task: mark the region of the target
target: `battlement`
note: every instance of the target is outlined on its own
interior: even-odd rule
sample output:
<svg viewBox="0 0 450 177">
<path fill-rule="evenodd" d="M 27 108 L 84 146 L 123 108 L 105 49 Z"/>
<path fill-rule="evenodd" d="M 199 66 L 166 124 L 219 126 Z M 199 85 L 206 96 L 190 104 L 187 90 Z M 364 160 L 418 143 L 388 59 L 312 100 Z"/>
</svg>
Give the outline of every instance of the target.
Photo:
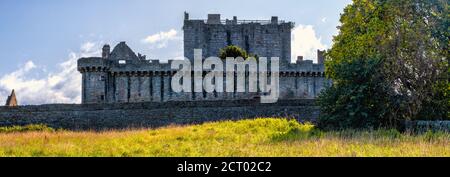
<svg viewBox="0 0 450 177">
<path fill-rule="evenodd" d="M 237 16 L 233 16 L 232 20 L 227 19 L 223 20 L 221 18 L 221 14 L 208 14 L 208 18 L 206 19 L 189 19 L 189 14 L 185 12 L 185 21 L 197 22 L 202 22 L 205 24 L 214 24 L 229 25 L 233 25 L 252 24 L 258 24 L 262 25 L 277 24 L 294 24 L 291 22 L 286 22 L 283 20 L 278 20 L 278 16 L 273 16 L 272 15 L 271 20 L 239 20 L 238 21 Z"/>
<path fill-rule="evenodd" d="M 300 56 L 295 63 L 291 63 L 291 31 L 293 23 L 278 20 L 278 17 L 274 16 L 269 20 L 238 20 L 236 16 L 231 20 L 222 20 L 219 14 L 209 14 L 207 20 L 195 20 L 189 19 L 189 14 L 185 13 L 184 28 L 184 54 L 194 65 L 194 49 L 202 49 L 202 58 L 218 56 L 219 50 L 230 45 L 235 45 L 245 49 L 248 53 L 269 58 L 277 56 L 280 60 L 279 76 L 280 90 L 279 99 L 314 99 L 330 81 L 324 78 L 323 51 L 318 51 L 318 63 L 316 64 L 309 60 L 304 60 Z M 82 104 L 97 103 L 125 103 L 148 102 L 192 101 L 227 100 L 253 99 L 261 96 L 261 89 L 257 92 L 252 92 L 248 90 L 250 82 L 245 82 L 245 92 L 236 93 L 209 93 L 185 92 L 177 93 L 172 90 L 172 78 L 178 70 L 171 69 L 171 65 L 174 60 L 169 60 L 166 64 L 158 60 L 147 60 L 145 56 L 135 52 L 124 42 L 119 42 L 112 51 L 108 44 L 102 47 L 102 56 L 98 57 L 79 58 L 78 63 L 78 70 L 82 75 Z M 204 70 L 202 75 L 206 75 L 208 71 Z M 243 71 L 234 71 L 236 75 Z M 251 72 L 245 71 L 246 77 Z M 191 85 L 196 84 L 191 79 Z M 226 85 L 226 79 L 222 85 Z M 269 75 L 274 73 L 270 70 Z"/>
</svg>

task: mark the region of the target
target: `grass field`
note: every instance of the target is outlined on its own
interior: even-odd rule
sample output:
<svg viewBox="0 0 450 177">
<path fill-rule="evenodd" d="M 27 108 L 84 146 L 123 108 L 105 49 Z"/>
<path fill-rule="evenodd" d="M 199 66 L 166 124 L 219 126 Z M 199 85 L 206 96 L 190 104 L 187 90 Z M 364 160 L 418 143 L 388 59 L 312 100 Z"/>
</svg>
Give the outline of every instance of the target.
<svg viewBox="0 0 450 177">
<path fill-rule="evenodd" d="M 0 156 L 165 156 L 244 156 L 327 156 L 450 156 L 450 133 L 430 132 L 418 135 L 412 135 L 400 133 L 394 130 L 358 131 L 323 132 L 316 129 L 311 124 L 300 124 L 294 120 L 264 118 L 266 119 L 244 120 L 235 122 L 229 121 L 188 126 L 172 126 L 151 130 L 132 130 L 93 132 L 54 131 L 48 128 L 36 126 L 28 127 L 0 128 Z"/>
</svg>

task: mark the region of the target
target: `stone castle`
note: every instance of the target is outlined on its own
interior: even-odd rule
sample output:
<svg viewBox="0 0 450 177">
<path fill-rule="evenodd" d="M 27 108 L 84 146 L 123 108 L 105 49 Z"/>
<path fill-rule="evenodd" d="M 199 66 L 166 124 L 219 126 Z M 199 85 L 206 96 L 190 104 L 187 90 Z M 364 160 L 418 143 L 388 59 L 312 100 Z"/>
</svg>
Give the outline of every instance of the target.
<svg viewBox="0 0 450 177">
<path fill-rule="evenodd" d="M 298 56 L 295 62 L 291 62 L 291 30 L 295 24 L 291 22 L 280 21 L 277 17 L 273 17 L 269 20 L 238 20 L 236 16 L 231 20 L 221 20 L 220 14 L 209 14 L 207 20 L 190 19 L 189 14 L 185 13 L 184 20 L 184 57 L 193 63 L 194 49 L 202 49 L 202 57 L 218 56 L 220 50 L 230 45 L 238 46 L 250 53 L 259 56 L 280 58 L 279 81 L 279 99 L 314 99 L 324 87 L 331 82 L 324 77 L 323 52 L 318 50 L 318 64 L 314 63 L 310 60 L 303 60 L 303 56 Z M 127 103 L 150 102 L 185 101 L 224 100 L 241 100 L 258 98 L 260 93 L 248 93 L 248 82 L 246 82 L 246 92 L 240 93 L 189 93 L 185 92 L 177 93 L 171 90 L 171 78 L 177 71 L 170 68 L 172 60 L 167 63 L 163 63 L 158 60 L 149 60 L 143 55 L 134 53 L 124 42 L 120 42 L 111 52 L 110 45 L 104 45 L 101 57 L 82 58 L 78 60 L 78 69 L 82 75 L 82 103 Z"/>
<path fill-rule="evenodd" d="M 164 63 L 157 60 L 148 60 L 145 56 L 135 53 L 123 42 L 119 43 L 111 52 L 110 45 L 104 45 L 101 57 L 82 58 L 78 60 L 78 69 L 82 74 L 82 104 L 68 104 L 26 105 L 18 106 L 14 90 L 8 100 L 7 106 L 0 106 L 0 126 L 7 126 L 37 124 L 43 124 L 56 128 L 80 130 L 94 130 L 151 127 L 156 127 L 174 124 L 194 124 L 212 121 L 247 119 L 262 117 L 285 117 L 294 118 L 300 121 L 309 121 L 314 122 L 320 114 L 320 110 L 315 104 L 315 98 L 319 93 L 330 81 L 324 77 L 323 53 L 318 50 L 318 63 L 298 57 L 295 62 L 291 62 L 291 42 L 290 35 L 293 23 L 280 21 L 275 17 L 268 21 L 246 20 L 239 20 L 235 17 L 231 20 L 221 20 L 218 14 L 208 15 L 208 20 L 197 20 L 189 19 L 189 15 L 185 13 L 184 26 L 184 51 L 186 58 L 192 60 L 194 49 L 203 49 L 202 57 L 217 56 L 219 50 L 229 45 L 236 45 L 253 54 L 263 57 L 280 57 L 279 77 L 279 100 L 274 103 L 260 103 L 257 99 L 260 93 L 249 92 L 231 93 L 182 93 L 173 92 L 171 86 L 171 78 L 177 71 L 171 69 L 170 65 L 174 60 Z"/>
</svg>

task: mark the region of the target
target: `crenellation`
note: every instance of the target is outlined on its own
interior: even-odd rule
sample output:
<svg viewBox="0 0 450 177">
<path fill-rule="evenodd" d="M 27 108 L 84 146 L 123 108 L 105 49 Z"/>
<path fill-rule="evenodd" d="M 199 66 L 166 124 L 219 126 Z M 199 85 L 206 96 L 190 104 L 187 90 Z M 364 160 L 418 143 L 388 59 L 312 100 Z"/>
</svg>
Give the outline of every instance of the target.
<svg viewBox="0 0 450 177">
<path fill-rule="evenodd" d="M 318 64 L 299 56 L 295 62 L 291 64 L 291 31 L 294 23 L 280 20 L 275 15 L 269 20 L 240 20 L 235 16 L 230 20 L 221 20 L 220 14 L 209 14 L 207 20 L 190 19 L 189 14 L 185 12 L 184 21 L 184 56 L 194 63 L 194 49 L 202 49 L 202 59 L 218 55 L 219 50 L 229 45 L 236 45 L 259 57 L 278 57 L 280 61 L 280 99 L 291 99 L 316 98 L 323 88 L 330 85 L 331 81 L 324 77 L 324 51 L 318 50 Z M 253 99 L 260 97 L 260 93 L 266 88 L 260 88 L 258 83 L 263 82 L 270 84 L 269 80 L 257 80 L 258 92 L 249 92 L 249 72 L 245 72 L 244 92 L 237 92 L 237 85 L 236 70 L 233 74 L 235 80 L 234 93 L 218 92 L 209 93 L 203 92 L 188 92 L 174 93 L 171 87 L 171 77 L 177 72 L 170 67 L 173 60 L 166 62 L 155 59 L 146 59 L 146 55 L 137 54 L 124 42 L 119 42 L 111 52 L 110 45 L 105 44 L 102 49 L 102 57 L 79 58 L 78 63 L 78 69 L 82 75 L 82 103 L 124 103 L 147 102 L 190 101 Z M 203 84 L 194 82 L 193 73 L 191 83 L 192 89 L 196 87 L 203 88 Z M 227 81 L 225 72 L 222 84 L 224 92 Z M 206 73 L 199 73 L 203 77 Z M 271 70 L 266 74 L 270 76 Z"/>
</svg>

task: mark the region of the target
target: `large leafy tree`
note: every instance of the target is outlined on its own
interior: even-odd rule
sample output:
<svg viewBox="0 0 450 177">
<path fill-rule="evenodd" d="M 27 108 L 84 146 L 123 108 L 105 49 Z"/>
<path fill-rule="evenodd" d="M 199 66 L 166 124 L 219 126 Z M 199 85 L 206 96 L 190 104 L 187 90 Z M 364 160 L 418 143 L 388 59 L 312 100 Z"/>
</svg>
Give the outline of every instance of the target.
<svg viewBox="0 0 450 177">
<path fill-rule="evenodd" d="M 433 112 L 447 112 L 448 106 L 448 64 L 447 60 L 448 52 L 448 6 L 445 0 L 438 1 L 416 0 L 354 0 L 352 4 L 345 8 L 340 20 L 342 24 L 339 28 L 340 32 L 334 39 L 334 43 L 331 49 L 327 52 L 326 67 L 327 76 L 335 83 L 318 98 L 322 109 L 322 115 L 319 122 L 322 127 L 335 128 L 376 128 L 382 126 L 395 126 L 399 120 L 409 120 L 418 118 L 427 106 L 437 104 L 445 109 L 433 110 Z"/>
</svg>

